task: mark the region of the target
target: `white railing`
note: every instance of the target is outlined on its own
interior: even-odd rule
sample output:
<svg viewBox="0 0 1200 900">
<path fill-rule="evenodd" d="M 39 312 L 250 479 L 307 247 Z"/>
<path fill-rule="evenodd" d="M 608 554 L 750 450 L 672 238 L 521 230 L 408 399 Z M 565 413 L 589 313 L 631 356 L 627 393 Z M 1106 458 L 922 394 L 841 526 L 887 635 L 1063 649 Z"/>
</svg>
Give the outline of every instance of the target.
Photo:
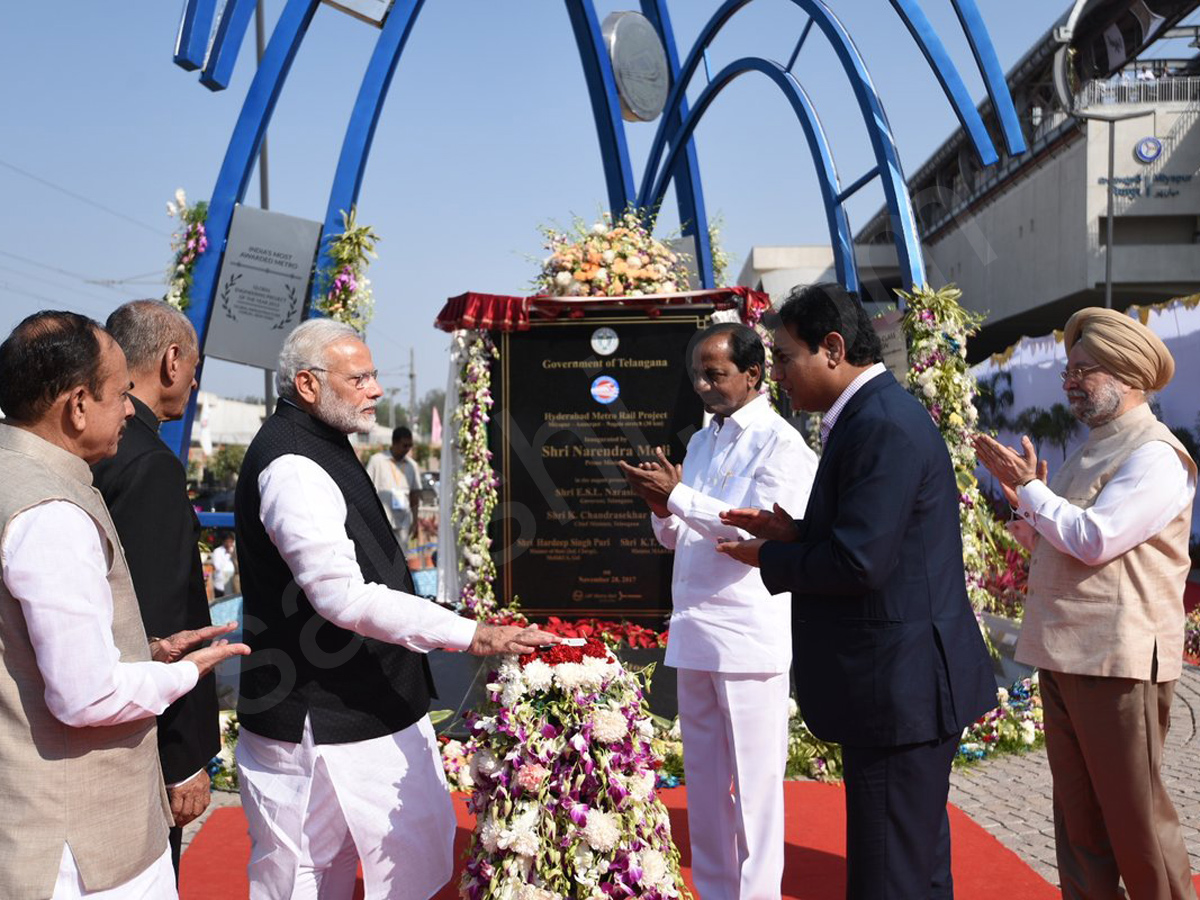
<svg viewBox="0 0 1200 900">
<path fill-rule="evenodd" d="M 1121 78 L 1086 82 L 1076 98 L 1076 109 L 1084 109 L 1095 106 L 1118 104 L 1190 103 L 1200 100 L 1200 77 L 1190 76 L 1170 76 L 1157 79 L 1127 80 Z"/>
</svg>

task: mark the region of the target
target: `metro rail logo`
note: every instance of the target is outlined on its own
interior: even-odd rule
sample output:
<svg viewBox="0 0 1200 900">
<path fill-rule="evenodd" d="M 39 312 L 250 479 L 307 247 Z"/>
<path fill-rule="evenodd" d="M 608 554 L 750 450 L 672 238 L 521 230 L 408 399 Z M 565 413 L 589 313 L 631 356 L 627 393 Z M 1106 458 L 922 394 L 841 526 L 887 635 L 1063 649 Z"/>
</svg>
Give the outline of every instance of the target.
<svg viewBox="0 0 1200 900">
<path fill-rule="evenodd" d="M 592 382 L 591 389 L 592 396 L 597 402 L 607 405 L 618 399 L 620 392 L 619 383 L 609 375 L 601 375 Z"/>
</svg>

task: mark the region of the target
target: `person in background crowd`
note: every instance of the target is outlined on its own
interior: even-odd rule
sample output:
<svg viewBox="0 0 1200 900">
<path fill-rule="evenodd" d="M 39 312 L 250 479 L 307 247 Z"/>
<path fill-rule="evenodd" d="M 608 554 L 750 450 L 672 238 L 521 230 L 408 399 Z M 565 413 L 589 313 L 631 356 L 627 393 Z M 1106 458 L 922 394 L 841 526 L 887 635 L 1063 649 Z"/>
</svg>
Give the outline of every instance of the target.
<svg viewBox="0 0 1200 900">
<path fill-rule="evenodd" d="M 1056 852 L 1063 896 L 1072 900 L 1106 900 L 1124 896 L 1120 881 L 1131 899 L 1196 900 L 1190 865 L 1177 813 L 1161 778 L 1160 769 L 1175 685 L 1181 674 L 1185 621 L 1183 595 L 1190 566 L 1188 547 L 1197 468 L 1187 451 L 1150 409 L 1146 392 L 1161 390 L 1174 376 L 1174 359 L 1161 339 L 1135 319 L 1114 310 L 1088 307 L 1073 314 L 1064 328 L 1067 366 L 1060 375 L 1073 414 L 1089 428 L 1087 439 L 1047 484 L 1048 467 L 1025 436 L 1019 453 L 982 434 L 975 441 L 981 463 L 997 478 L 1019 517 L 1013 532 L 1032 550 L 1024 619 L 1014 658 L 1039 668 L 1048 761 L 1052 775 Z"/>
<path fill-rule="evenodd" d="M 196 333 L 186 316 L 160 300 L 139 300 L 123 305 L 111 314 L 105 325 L 124 352 L 133 382 L 128 395 L 134 410 L 115 455 L 93 465 L 93 482 L 105 500 L 123 547 L 146 631 L 152 636 L 211 626 L 198 543 L 201 527 L 187 495 L 186 471 L 181 461 L 158 436 L 160 422 L 182 418 L 194 387 L 199 354 Z M 210 674 L 163 712 L 158 721 L 159 756 L 175 821 L 169 835 L 176 876 L 178 872 L 183 826 L 201 814 L 210 802 L 210 780 L 205 766 L 221 750 L 215 675 Z"/>
<path fill-rule="evenodd" d="M 0 424 L 0 824 L 0 894 L 5 900 L 175 898 L 176 890 L 167 833 L 171 813 L 158 756 L 155 717 L 189 691 L 221 661 L 249 648 L 221 641 L 197 650 L 202 642 L 228 632 L 232 625 L 189 630 L 148 642 L 120 538 L 93 480 L 90 466 L 116 453 L 127 418 L 133 414 L 128 368 L 121 348 L 97 323 L 75 313 L 44 311 L 24 319 L 0 346 L 0 403 L 9 418 Z"/>
<path fill-rule="evenodd" d="M 413 443 L 412 431 L 407 427 L 399 426 L 393 430 L 391 447 L 374 455 L 368 460 L 367 471 L 384 507 L 388 511 L 397 543 L 406 550 L 410 542 L 417 537 L 419 502 L 421 485 L 420 473 L 416 464 L 409 456 Z"/>
<path fill-rule="evenodd" d="M 796 287 L 780 309 L 774 333 L 773 376 L 790 395 L 793 408 L 821 413 L 822 457 L 803 518 L 795 521 L 785 510 L 733 509 L 721 519 L 759 537 L 755 541 L 722 541 L 718 549 L 759 568 L 768 591 L 791 590 L 797 696 L 806 724 L 820 739 L 842 743 L 847 807 L 847 896 L 853 900 L 953 897 L 947 800 L 951 765 L 963 728 L 996 705 L 996 687 L 988 654 L 966 591 L 959 512 L 959 492 L 947 446 L 926 410 L 882 365 L 880 341 L 857 297 L 836 283 Z"/>
<path fill-rule="evenodd" d="M 661 449 L 656 462 L 620 464 L 635 492 L 651 506 L 654 532 L 662 545 L 675 551 L 672 588 L 673 609 L 665 664 L 678 667 L 678 701 L 688 793 L 688 815 L 693 877 L 700 895 L 708 900 L 767 900 L 780 897 L 784 862 L 784 778 L 787 759 L 791 646 L 790 597 L 770 595 L 753 569 L 716 551 L 715 538 L 739 536 L 737 530 L 719 522 L 719 512 L 735 506 L 781 506 L 803 513 L 818 461 L 799 433 L 774 411 L 761 389 L 766 355 L 760 337 L 748 326 L 722 322 L 699 334 L 688 360 L 692 384 L 712 422 L 691 437 L 681 468 L 670 464 Z"/>
<path fill-rule="evenodd" d="M 231 532 L 224 532 L 221 537 L 221 541 L 213 550 L 211 554 L 211 561 L 213 568 L 212 581 L 214 598 L 224 597 L 232 587 L 237 566 L 235 550 L 235 535 Z"/>
<path fill-rule="evenodd" d="M 369 349 L 355 329 L 327 318 L 303 322 L 286 337 L 277 368 L 278 405 L 248 448 L 238 482 L 235 505 L 247 640 L 254 650 L 241 669 L 237 758 L 242 798 L 253 843 L 249 870 L 252 898 L 350 897 L 360 860 L 367 897 L 429 898 L 452 877 L 455 819 L 428 710 L 433 688 L 426 652 L 440 647 L 480 654 L 527 652 L 560 639 L 536 629 L 476 623 L 415 595 L 412 579 L 388 516 L 346 435 L 370 431 L 381 392 Z"/>
</svg>

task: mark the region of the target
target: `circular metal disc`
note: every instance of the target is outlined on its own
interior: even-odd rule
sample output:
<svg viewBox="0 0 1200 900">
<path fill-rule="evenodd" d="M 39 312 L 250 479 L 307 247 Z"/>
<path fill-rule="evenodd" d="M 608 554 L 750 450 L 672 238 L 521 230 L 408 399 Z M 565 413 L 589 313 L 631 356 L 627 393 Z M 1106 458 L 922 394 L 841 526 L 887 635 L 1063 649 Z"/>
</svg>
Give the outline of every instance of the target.
<svg viewBox="0 0 1200 900">
<path fill-rule="evenodd" d="M 624 118 L 629 121 L 652 121 L 660 115 L 667 99 L 670 85 L 666 54 L 657 32 L 646 17 L 637 12 L 614 12 L 605 19 L 602 28 L 609 51 Z"/>
</svg>

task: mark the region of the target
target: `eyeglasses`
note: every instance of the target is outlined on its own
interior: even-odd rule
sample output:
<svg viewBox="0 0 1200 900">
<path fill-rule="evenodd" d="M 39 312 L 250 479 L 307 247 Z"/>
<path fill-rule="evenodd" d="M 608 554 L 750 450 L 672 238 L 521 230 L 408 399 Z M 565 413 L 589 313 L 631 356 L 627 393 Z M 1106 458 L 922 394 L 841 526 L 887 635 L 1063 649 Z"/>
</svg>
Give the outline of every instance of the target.
<svg viewBox="0 0 1200 900">
<path fill-rule="evenodd" d="M 1081 367 L 1070 367 L 1066 368 L 1060 372 L 1060 378 L 1064 384 L 1069 380 L 1080 381 L 1087 375 L 1095 371 L 1102 370 L 1104 366 L 1098 365 Z"/>
<path fill-rule="evenodd" d="M 358 390 L 363 390 L 370 382 L 374 382 L 378 383 L 378 377 L 379 373 L 378 369 L 351 375 L 337 372 L 321 367 L 315 366 L 309 366 L 308 371 L 319 372 L 327 372 L 338 375 L 344 378 L 348 381 Z"/>
</svg>

